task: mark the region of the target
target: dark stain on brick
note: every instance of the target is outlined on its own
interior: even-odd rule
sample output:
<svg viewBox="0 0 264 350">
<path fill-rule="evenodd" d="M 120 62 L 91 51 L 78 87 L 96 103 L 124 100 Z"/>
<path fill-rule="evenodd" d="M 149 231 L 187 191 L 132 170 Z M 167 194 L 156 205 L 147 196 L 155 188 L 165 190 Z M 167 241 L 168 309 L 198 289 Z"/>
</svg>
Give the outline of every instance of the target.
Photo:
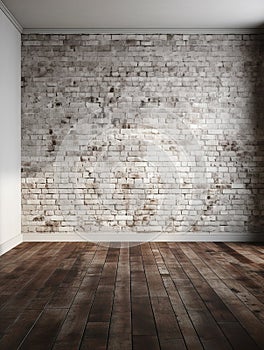
<svg viewBox="0 0 264 350">
<path fill-rule="evenodd" d="M 51 221 L 46 221 L 45 224 L 46 226 L 51 228 L 52 229 L 59 227 L 60 223 L 58 221 L 54 221 L 50 220 Z"/>
<path fill-rule="evenodd" d="M 197 224 L 193 224 L 191 227 L 191 231 L 194 232 L 195 232 L 199 231 L 199 228 L 195 225 Z"/>
<path fill-rule="evenodd" d="M 44 220 L 44 216 L 42 215 L 43 216 L 38 216 L 33 218 L 34 223 L 35 222 L 39 222 Z"/>
<path fill-rule="evenodd" d="M 130 124 L 125 121 L 122 125 L 122 129 L 130 129 L 131 125 L 130 127 Z"/>
<path fill-rule="evenodd" d="M 137 43 L 137 41 L 133 39 L 127 39 L 126 42 L 127 45 L 131 46 L 135 46 Z"/>
<path fill-rule="evenodd" d="M 26 86 L 26 79 L 27 78 L 23 77 L 21 79 L 21 88 L 25 88 Z"/>
<path fill-rule="evenodd" d="M 130 227 L 134 227 L 136 225 L 134 221 L 130 221 L 132 222 L 127 222 L 127 226 Z"/>
<path fill-rule="evenodd" d="M 227 141 L 223 143 L 222 144 L 223 150 L 228 151 L 233 151 L 237 152 L 239 149 L 237 141 Z"/>
<path fill-rule="evenodd" d="M 129 184 L 122 184 L 122 189 L 129 189 L 133 187 Z"/>
<path fill-rule="evenodd" d="M 99 99 L 93 96 L 90 96 L 86 98 L 85 101 L 89 103 L 95 103 L 99 101 Z"/>
<path fill-rule="evenodd" d="M 136 173 L 131 173 L 130 176 L 130 178 L 134 179 L 138 179 L 141 177 Z"/>
<path fill-rule="evenodd" d="M 114 87 L 111 87 L 110 89 L 110 93 L 113 93 L 114 91 Z"/>
</svg>

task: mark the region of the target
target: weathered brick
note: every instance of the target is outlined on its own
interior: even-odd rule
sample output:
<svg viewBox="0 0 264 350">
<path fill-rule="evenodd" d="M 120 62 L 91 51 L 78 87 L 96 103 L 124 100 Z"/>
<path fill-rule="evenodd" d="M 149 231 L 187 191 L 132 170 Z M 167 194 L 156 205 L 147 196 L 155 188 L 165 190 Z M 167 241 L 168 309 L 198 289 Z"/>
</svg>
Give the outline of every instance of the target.
<svg viewBox="0 0 264 350">
<path fill-rule="evenodd" d="M 263 227 L 264 194 L 263 187 L 263 130 L 262 123 L 264 74 L 262 66 L 263 56 L 263 39 L 261 35 L 142 35 L 35 35 L 23 35 L 22 56 L 22 220 L 23 232 L 103 232 L 109 226 L 110 230 L 140 232 L 176 231 L 237 232 L 261 231 Z"/>
</svg>

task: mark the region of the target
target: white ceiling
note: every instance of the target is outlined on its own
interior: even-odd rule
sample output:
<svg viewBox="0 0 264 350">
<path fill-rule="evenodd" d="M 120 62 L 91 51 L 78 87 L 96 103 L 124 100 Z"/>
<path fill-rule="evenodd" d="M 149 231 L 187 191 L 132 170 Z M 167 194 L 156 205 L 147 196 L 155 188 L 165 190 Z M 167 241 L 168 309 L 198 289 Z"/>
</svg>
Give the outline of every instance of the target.
<svg viewBox="0 0 264 350">
<path fill-rule="evenodd" d="M 48 28 L 53 29 L 66 28 L 70 29 L 75 28 L 113 28 L 154 28 L 156 29 L 163 28 L 251 28 L 264 25 L 264 0 L 2 0 L 6 6 L 24 28 Z"/>
</svg>

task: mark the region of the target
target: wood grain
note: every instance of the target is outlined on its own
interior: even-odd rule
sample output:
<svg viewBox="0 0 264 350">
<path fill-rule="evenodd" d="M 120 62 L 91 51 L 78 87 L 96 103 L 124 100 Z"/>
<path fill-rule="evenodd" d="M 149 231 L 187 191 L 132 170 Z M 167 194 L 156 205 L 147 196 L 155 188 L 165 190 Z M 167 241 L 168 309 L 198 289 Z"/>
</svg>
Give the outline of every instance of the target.
<svg viewBox="0 0 264 350">
<path fill-rule="evenodd" d="M 117 248 L 114 244 L 100 245 L 89 243 L 23 243 L 0 258 L 0 350 L 31 349 L 52 349 L 56 350 L 69 349 L 124 350 L 157 349 L 168 350 L 181 349 L 200 350 L 204 349 L 215 350 L 235 349 L 240 350 L 264 349 L 264 245 L 249 243 L 171 243 L 161 242 L 130 246 L 123 244 L 122 248 Z"/>
</svg>

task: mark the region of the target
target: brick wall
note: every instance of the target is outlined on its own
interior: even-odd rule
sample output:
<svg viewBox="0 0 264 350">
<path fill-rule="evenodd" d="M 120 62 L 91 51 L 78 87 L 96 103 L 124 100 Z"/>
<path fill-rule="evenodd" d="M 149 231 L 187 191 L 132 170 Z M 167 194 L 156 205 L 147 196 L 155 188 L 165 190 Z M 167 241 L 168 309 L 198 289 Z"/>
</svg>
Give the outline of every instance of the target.
<svg viewBox="0 0 264 350">
<path fill-rule="evenodd" d="M 263 180 L 263 35 L 23 35 L 22 60 L 22 224 L 24 233 L 77 232 L 83 234 L 87 232 L 188 232 L 260 232 L 263 224 L 264 193 Z"/>
</svg>

